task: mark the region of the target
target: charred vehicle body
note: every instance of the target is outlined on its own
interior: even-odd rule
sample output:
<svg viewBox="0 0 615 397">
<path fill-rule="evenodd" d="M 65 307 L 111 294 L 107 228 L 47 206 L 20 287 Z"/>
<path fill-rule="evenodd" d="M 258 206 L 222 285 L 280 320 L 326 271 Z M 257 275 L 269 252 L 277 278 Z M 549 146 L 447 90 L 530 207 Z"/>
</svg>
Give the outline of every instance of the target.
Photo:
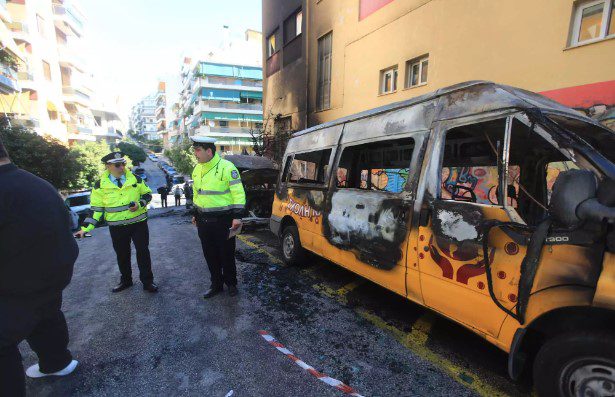
<svg viewBox="0 0 615 397">
<path fill-rule="evenodd" d="M 615 389 L 615 134 L 596 122 L 542 96 L 512 87 L 479 81 L 460 84 L 409 100 L 334 121 L 297 133 L 290 139 L 277 185 L 270 227 L 280 236 L 284 259 L 289 263 L 300 262 L 308 250 L 459 323 L 509 353 L 508 371 L 513 380 L 531 372 L 539 395 L 606 395 Z"/>
<path fill-rule="evenodd" d="M 261 218 L 269 218 L 271 215 L 271 210 L 274 198 L 275 184 L 278 178 L 278 168 L 272 160 L 264 157 L 245 155 L 226 155 L 225 159 L 232 162 L 241 174 L 241 178 L 246 194 L 246 210 L 252 217 Z"/>
</svg>

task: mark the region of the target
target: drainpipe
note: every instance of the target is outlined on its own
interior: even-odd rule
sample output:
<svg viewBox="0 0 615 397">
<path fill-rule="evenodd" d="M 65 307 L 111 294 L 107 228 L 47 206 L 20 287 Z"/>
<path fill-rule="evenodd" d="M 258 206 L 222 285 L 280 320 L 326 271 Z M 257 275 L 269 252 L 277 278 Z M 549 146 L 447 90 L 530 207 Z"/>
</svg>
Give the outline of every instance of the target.
<svg viewBox="0 0 615 397">
<path fill-rule="evenodd" d="M 304 128 L 308 128 L 309 124 L 310 92 L 309 64 L 309 48 L 310 14 L 309 10 L 310 6 L 310 0 L 305 0 L 305 5 L 304 9 L 305 13 L 305 30 L 304 34 L 305 50 L 305 59 L 306 87 L 306 102 L 305 109 L 306 113 L 305 120 L 305 124 Z"/>
</svg>

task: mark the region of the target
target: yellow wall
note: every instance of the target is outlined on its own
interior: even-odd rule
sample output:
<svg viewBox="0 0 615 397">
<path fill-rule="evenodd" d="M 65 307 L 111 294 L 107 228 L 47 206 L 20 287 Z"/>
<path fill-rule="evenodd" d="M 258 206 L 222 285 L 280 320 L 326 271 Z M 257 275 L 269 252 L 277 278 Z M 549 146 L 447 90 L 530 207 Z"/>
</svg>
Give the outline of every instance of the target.
<svg viewBox="0 0 615 397">
<path fill-rule="evenodd" d="M 396 0 L 359 22 L 359 2 L 343 0 L 309 0 L 309 21 L 310 109 L 315 109 L 316 99 L 317 53 L 317 39 L 329 31 L 333 31 L 332 98 L 330 111 L 311 112 L 310 121 L 312 125 L 389 103 L 414 97 L 462 81 L 481 79 L 515 86 L 538 92 L 599 82 L 615 80 L 615 40 L 611 39 L 575 48 L 567 48 L 574 2 L 570 0 Z M 428 85 L 404 90 L 406 61 L 429 52 L 429 68 Z M 398 90 L 393 94 L 379 95 L 380 70 L 394 65 L 399 67 Z"/>
</svg>

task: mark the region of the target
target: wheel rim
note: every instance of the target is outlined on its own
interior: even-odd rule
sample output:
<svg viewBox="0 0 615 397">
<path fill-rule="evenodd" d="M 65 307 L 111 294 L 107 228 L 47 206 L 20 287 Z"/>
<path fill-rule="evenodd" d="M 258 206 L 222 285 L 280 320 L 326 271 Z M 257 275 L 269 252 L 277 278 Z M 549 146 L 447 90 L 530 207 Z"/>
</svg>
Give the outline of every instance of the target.
<svg viewBox="0 0 615 397">
<path fill-rule="evenodd" d="M 568 365 L 567 370 L 563 371 L 564 378 L 562 384 L 567 389 L 565 395 L 577 397 L 603 397 L 615 395 L 615 363 L 609 362 L 601 362 L 595 359 L 593 360 L 578 360 Z"/>
<path fill-rule="evenodd" d="M 283 243 L 283 251 L 286 258 L 289 259 L 291 258 L 295 247 L 295 243 L 292 234 L 288 233 L 284 238 Z"/>
</svg>

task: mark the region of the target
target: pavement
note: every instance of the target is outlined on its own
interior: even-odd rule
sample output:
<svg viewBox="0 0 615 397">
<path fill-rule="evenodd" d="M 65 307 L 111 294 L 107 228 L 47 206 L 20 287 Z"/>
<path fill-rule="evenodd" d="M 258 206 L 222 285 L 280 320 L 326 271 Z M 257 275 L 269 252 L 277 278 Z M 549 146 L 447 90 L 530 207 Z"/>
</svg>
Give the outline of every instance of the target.
<svg viewBox="0 0 615 397">
<path fill-rule="evenodd" d="M 345 383 L 364 396 L 515 396 L 528 395 L 528 391 L 508 380 L 506 373 L 506 355 L 469 331 L 327 261 L 313 257 L 305 267 L 287 267 L 281 261 L 277 239 L 266 229 L 248 229 L 239 237 L 236 252 L 240 294 L 235 298 L 225 293 L 206 301 L 201 296 L 209 285 L 209 276 L 195 228 L 181 208 L 152 209 L 149 222 L 154 275 L 161 291 L 157 294 L 145 293 L 139 284 L 119 294 L 111 294 L 110 289 L 120 278 L 107 227 L 96 229 L 92 237 L 79 242 L 80 252 L 72 282 L 65 291 L 63 308 L 70 330 L 70 348 L 80 365 L 74 374 L 66 378 L 27 380 L 27 393 L 33 396 L 176 396 L 235 396 L 340 396 L 344 393 L 322 382 L 262 338 L 258 331 L 264 330 L 315 370 Z M 36 357 L 25 343 L 21 346 L 25 367 L 36 363 Z M 133 252 L 133 275 L 137 279 L 138 271 Z"/>
</svg>

